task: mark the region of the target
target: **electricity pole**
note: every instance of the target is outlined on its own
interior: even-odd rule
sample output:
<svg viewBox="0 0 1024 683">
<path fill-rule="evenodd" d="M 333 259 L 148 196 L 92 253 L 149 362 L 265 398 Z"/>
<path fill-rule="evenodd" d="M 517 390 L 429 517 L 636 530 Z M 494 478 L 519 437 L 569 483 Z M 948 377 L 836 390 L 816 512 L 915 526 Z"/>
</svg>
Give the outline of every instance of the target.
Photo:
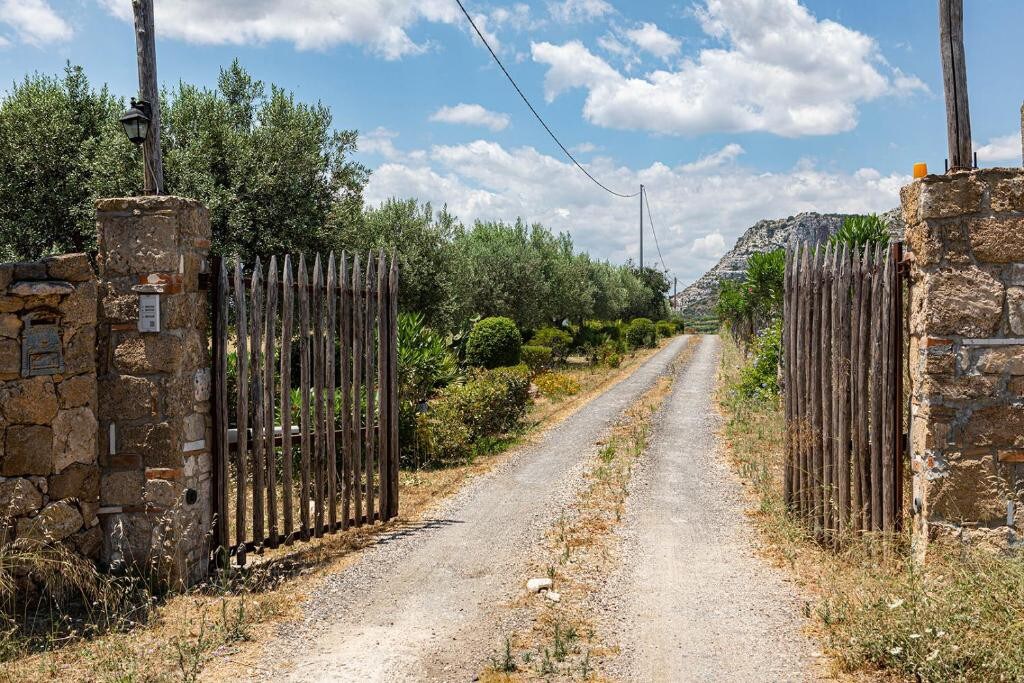
<svg viewBox="0 0 1024 683">
<path fill-rule="evenodd" d="M 673 282 L 673 299 L 672 297 L 673 308 L 676 308 L 677 303 L 676 299 L 677 295 L 677 285 L 678 279 L 674 275 Z"/>
<path fill-rule="evenodd" d="M 643 221 L 644 195 L 644 185 L 641 183 L 639 196 L 640 202 L 640 230 L 639 253 L 639 263 L 641 274 L 643 270 L 643 236 L 644 238 Z"/>
<path fill-rule="evenodd" d="M 148 134 L 142 144 L 144 164 L 144 189 L 146 194 L 162 194 L 164 181 L 160 140 L 160 105 L 157 81 L 153 0 L 132 0 L 136 38 L 140 97 L 150 105 Z"/>
<path fill-rule="evenodd" d="M 939 0 L 940 46 L 947 116 L 947 130 L 949 162 L 949 170 L 973 168 L 971 131 L 968 101 L 966 68 L 963 38 L 963 0 Z"/>
</svg>

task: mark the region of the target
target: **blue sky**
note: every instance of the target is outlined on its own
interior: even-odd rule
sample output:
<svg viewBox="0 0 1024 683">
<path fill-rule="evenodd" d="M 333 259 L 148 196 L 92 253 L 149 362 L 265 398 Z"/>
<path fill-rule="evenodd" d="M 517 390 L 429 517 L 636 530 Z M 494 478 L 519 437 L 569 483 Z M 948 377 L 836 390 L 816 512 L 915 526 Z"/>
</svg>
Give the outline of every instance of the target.
<svg viewBox="0 0 1024 683">
<path fill-rule="evenodd" d="M 753 221 L 807 211 L 880 211 L 898 205 L 898 191 L 916 160 L 941 171 L 946 151 L 936 9 L 933 0 L 703 0 L 632 2 L 609 0 L 463 0 L 525 91 L 559 136 L 604 183 L 626 193 L 645 182 L 665 264 L 684 284 L 702 274 Z M 579 246 L 614 262 L 637 256 L 638 201 L 610 197 L 573 169 L 524 106 L 468 27 L 453 0 L 156 0 L 160 82 L 215 83 L 219 67 L 238 57 L 255 76 L 331 106 L 337 126 L 361 131 L 360 159 L 374 170 L 366 195 L 370 201 L 411 196 L 448 206 L 464 220 L 527 218 L 571 233 Z M 31 70 L 57 74 L 66 59 L 84 66 L 91 79 L 126 97 L 137 88 L 129 0 L 0 0 L 0 81 L 5 87 Z M 1017 52 L 1024 5 L 1018 0 L 968 0 L 965 27 L 973 130 L 982 165 L 1020 165 L 1019 113 L 1024 83 Z M 658 259 L 649 231 L 644 244 L 647 262 Z"/>
</svg>

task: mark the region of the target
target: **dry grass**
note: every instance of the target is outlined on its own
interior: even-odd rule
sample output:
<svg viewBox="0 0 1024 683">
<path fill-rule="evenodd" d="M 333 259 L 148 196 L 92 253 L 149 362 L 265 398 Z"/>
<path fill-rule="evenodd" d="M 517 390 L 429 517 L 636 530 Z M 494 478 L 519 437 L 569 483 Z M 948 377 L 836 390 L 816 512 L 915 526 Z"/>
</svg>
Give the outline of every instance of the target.
<svg viewBox="0 0 1024 683">
<path fill-rule="evenodd" d="M 839 553 L 822 549 L 785 512 L 781 492 L 783 416 L 778 402 L 760 403 L 737 398 L 730 388 L 736 384 L 741 360 L 735 347 L 726 338 L 719 380 L 719 398 L 725 418 L 723 432 L 734 466 L 752 496 L 750 514 L 761 534 L 767 556 L 790 570 L 809 598 L 804 610 L 830 658 L 831 675 L 842 680 L 989 681 L 1024 681 L 1024 561 L 1019 554 L 1005 554 L 954 543 L 932 543 L 927 563 L 922 568 L 911 562 L 907 534 L 891 538 L 865 537 L 848 541 Z"/>
<path fill-rule="evenodd" d="M 617 540 L 613 532 L 622 520 L 634 466 L 645 451 L 653 417 L 671 390 L 671 377 L 663 377 L 629 408 L 600 447 L 586 474 L 586 486 L 564 511 L 557 523 L 548 530 L 540 558 L 533 563 L 533 577 L 550 577 L 561 600 L 552 603 L 544 594 L 523 594 L 508 609 L 525 610 L 532 622 L 530 627 L 507 637 L 498 647 L 479 678 L 486 683 L 538 680 L 605 680 L 600 671 L 601 662 L 615 654 L 592 619 L 588 601 L 614 566 Z M 692 344 L 686 347 L 675 363 L 686 363 L 696 346 Z"/>
<path fill-rule="evenodd" d="M 540 398 L 530 410 L 525 431 L 499 443 L 491 453 L 468 464 L 446 469 L 400 471 L 400 516 L 387 524 L 361 528 L 249 556 L 249 566 L 234 569 L 231 575 L 181 594 L 159 594 L 142 582 L 112 579 L 96 573 L 92 565 L 58 549 L 23 549 L 16 559 L 11 546 L 0 545 L 0 597 L 15 595 L 7 569 L 15 564 L 34 567 L 37 579 L 49 592 L 49 599 L 35 602 L 32 614 L 10 608 L 0 620 L 0 683 L 51 680 L 72 680 L 85 682 L 178 681 L 232 679 L 263 656 L 263 645 L 274 636 L 274 624 L 299 617 L 300 605 L 317 580 L 356 561 L 359 550 L 373 544 L 380 533 L 415 523 L 442 499 L 458 490 L 465 482 L 501 463 L 500 454 L 553 426 L 627 375 L 657 350 L 644 350 L 629 358 L 617 369 L 572 365 L 566 370 L 582 387 L 577 395 L 557 401 Z M 32 621 L 31 634 L 24 627 Z"/>
</svg>

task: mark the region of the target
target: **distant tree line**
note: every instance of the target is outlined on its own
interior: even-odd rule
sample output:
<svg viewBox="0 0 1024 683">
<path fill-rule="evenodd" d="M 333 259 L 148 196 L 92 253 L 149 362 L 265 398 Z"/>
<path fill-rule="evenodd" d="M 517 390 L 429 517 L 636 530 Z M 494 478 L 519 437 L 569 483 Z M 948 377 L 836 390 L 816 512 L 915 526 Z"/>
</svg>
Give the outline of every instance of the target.
<svg viewBox="0 0 1024 683">
<path fill-rule="evenodd" d="M 398 252 L 402 274 L 401 308 L 421 313 L 436 330 L 455 330 L 476 316 L 508 316 L 527 329 L 564 320 L 666 318 L 669 283 L 663 272 L 630 264 L 612 265 L 576 251 L 569 235 L 521 221 L 461 223 L 456 216 L 413 199 L 391 199 L 376 207 L 364 206 L 363 191 L 371 172 L 351 157 L 357 148 L 357 131 L 334 129 L 331 111 L 325 105 L 299 102 L 287 90 L 256 80 L 236 61 L 221 71 L 215 90 L 182 83 L 161 93 L 165 192 L 199 199 L 210 209 L 214 252 L 247 259 L 274 254 L 384 248 Z M 0 260 L 29 259 L 49 253 L 96 250 L 93 201 L 100 196 L 131 196 L 141 191 L 141 153 L 123 136 L 118 119 L 127 104 L 104 87 L 92 88 L 82 68 L 68 64 L 62 77 L 34 74 L 13 85 L 0 101 Z"/>
</svg>

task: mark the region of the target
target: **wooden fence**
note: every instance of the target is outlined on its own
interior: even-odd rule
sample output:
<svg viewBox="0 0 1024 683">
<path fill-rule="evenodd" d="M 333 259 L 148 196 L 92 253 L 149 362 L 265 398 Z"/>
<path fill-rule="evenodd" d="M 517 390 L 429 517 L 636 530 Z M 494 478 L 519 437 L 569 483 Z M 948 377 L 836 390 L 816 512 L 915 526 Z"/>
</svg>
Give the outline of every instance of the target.
<svg viewBox="0 0 1024 683">
<path fill-rule="evenodd" d="M 244 564 L 246 551 L 285 544 L 396 516 L 398 509 L 397 264 L 382 253 L 370 255 L 364 263 L 343 253 L 338 261 L 332 253 L 324 267 L 318 254 L 310 272 L 302 255 L 293 274 L 292 258 L 285 255 L 281 269 L 273 256 L 265 269 L 258 260 L 248 273 L 241 263 L 215 263 L 214 312 L 214 475 L 215 544 Z"/>
<path fill-rule="evenodd" d="M 822 542 L 835 543 L 851 531 L 893 531 L 900 528 L 902 516 L 904 464 L 903 425 L 903 334 L 901 245 L 867 247 L 864 251 L 842 247 L 803 244 L 786 252 L 783 344 L 785 417 L 787 421 L 784 496 L 790 509 Z"/>
</svg>

